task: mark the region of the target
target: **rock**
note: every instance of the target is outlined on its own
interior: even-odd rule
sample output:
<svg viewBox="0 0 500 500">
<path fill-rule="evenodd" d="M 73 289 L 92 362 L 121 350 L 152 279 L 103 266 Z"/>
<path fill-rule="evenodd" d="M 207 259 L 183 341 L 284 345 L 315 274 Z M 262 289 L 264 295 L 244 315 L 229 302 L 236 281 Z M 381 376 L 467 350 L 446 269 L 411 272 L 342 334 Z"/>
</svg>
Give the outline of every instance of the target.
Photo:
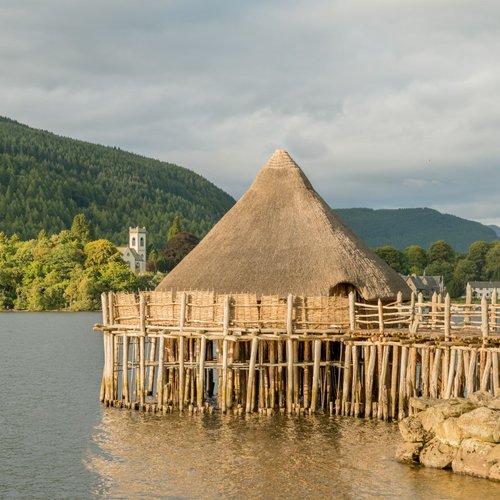
<svg viewBox="0 0 500 500">
<path fill-rule="evenodd" d="M 487 457 L 487 461 L 491 464 L 500 463 L 500 444 L 497 444 L 497 445 L 493 447 Z"/>
<path fill-rule="evenodd" d="M 459 420 L 455 417 L 451 417 L 438 424 L 436 431 L 436 438 L 441 442 L 453 446 L 458 447 L 463 439 L 463 433 L 457 422 Z"/>
<path fill-rule="evenodd" d="M 492 398 L 488 403 L 487 407 L 493 410 L 500 410 L 500 398 Z"/>
<path fill-rule="evenodd" d="M 398 424 L 401 435 L 405 442 L 409 443 L 424 442 L 432 438 L 432 436 L 423 428 L 422 423 L 420 419 L 414 416 L 410 416 L 400 421 Z"/>
<path fill-rule="evenodd" d="M 490 469 L 488 478 L 492 480 L 500 481 L 500 463 L 495 463 Z"/>
<path fill-rule="evenodd" d="M 493 395 L 485 391 L 475 391 L 469 398 L 472 403 L 478 406 L 488 406 L 488 403 L 493 399 Z"/>
<path fill-rule="evenodd" d="M 463 434 L 464 438 L 473 438 L 492 443 L 500 443 L 500 412 L 485 407 L 481 407 L 459 417 L 457 423 Z"/>
<path fill-rule="evenodd" d="M 493 444 L 485 443 L 476 439 L 465 439 L 462 443 L 452 463 L 452 468 L 455 473 L 466 474 L 484 478 L 488 478 L 490 474 L 491 463 L 488 463 L 487 458 L 493 447 Z"/>
<path fill-rule="evenodd" d="M 432 407 L 442 401 L 436 398 L 410 397 L 409 402 L 409 406 L 415 410 L 424 411 L 431 407 Z"/>
<path fill-rule="evenodd" d="M 421 450 L 423 446 L 423 443 L 410 443 L 406 442 L 399 445 L 396 451 L 396 458 L 399 462 L 406 463 L 419 463 L 419 455 Z"/>
<path fill-rule="evenodd" d="M 458 417 L 465 413 L 469 412 L 477 408 L 477 405 L 469 400 L 461 398 L 457 398 L 453 399 L 441 401 L 434 407 L 441 412 L 444 418 L 454 417 Z"/>
<path fill-rule="evenodd" d="M 457 452 L 457 449 L 447 444 L 441 442 L 436 438 L 425 445 L 420 454 L 420 463 L 428 467 L 438 468 L 441 469 L 448 468 L 452 462 Z"/>
<path fill-rule="evenodd" d="M 438 426 L 445 419 L 441 411 L 435 407 L 431 407 L 424 411 L 417 414 L 415 418 L 419 419 L 425 431 L 432 436 L 434 436 Z"/>
</svg>

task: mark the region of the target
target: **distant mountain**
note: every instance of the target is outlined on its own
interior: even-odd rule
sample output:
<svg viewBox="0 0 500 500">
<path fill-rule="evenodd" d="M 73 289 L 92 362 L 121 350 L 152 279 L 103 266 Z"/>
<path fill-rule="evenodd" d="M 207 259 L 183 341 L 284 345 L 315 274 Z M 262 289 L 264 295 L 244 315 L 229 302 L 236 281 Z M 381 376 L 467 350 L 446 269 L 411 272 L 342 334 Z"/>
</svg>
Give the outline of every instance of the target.
<svg viewBox="0 0 500 500">
<path fill-rule="evenodd" d="M 487 226 L 494 230 L 498 238 L 500 238 L 500 227 L 496 225 L 492 224 Z"/>
<path fill-rule="evenodd" d="M 0 116 L 0 230 L 10 234 L 16 233 L 23 239 L 35 237 L 42 228 L 50 234 L 70 227 L 73 217 L 82 211 L 94 225 L 96 237 L 105 237 L 118 244 L 127 243 L 129 226 L 146 226 L 152 243 L 159 247 L 164 247 L 166 233 L 176 213 L 180 213 L 183 229 L 199 236 L 204 235 L 234 203 L 234 199 L 201 176 L 185 168 L 133 154 L 111 147 L 106 147 L 63 137 L 44 131 L 31 128 Z"/>
<path fill-rule="evenodd" d="M 459 252 L 466 252 L 470 244 L 480 240 L 490 242 L 498 237 L 492 228 L 479 223 L 447 214 L 443 214 L 435 210 L 427 208 L 399 209 L 385 209 L 375 210 L 367 208 L 354 208 L 352 209 L 336 209 L 335 211 L 347 225 L 352 228 L 370 247 L 392 246 L 401 250 L 410 245 L 415 244 L 427 248 L 436 240 L 445 240 Z"/>
</svg>

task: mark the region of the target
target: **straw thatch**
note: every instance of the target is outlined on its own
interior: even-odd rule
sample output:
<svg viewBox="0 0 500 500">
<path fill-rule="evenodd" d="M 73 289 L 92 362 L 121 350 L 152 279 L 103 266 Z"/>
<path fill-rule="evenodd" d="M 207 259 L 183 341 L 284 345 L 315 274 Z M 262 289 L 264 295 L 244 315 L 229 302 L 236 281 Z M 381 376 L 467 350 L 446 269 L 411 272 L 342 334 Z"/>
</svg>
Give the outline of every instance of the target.
<svg viewBox="0 0 500 500">
<path fill-rule="evenodd" d="M 327 204 L 315 191 L 303 172 L 285 151 L 277 150 L 261 170 L 250 188 L 237 203 L 216 225 L 189 255 L 165 277 L 156 290 L 213 290 L 218 293 L 251 292 L 260 295 L 331 295 L 337 285 L 352 284 L 365 300 L 393 299 L 400 289 L 405 297 L 409 295 L 409 289 L 400 276 L 378 257 L 338 218 Z"/>
</svg>

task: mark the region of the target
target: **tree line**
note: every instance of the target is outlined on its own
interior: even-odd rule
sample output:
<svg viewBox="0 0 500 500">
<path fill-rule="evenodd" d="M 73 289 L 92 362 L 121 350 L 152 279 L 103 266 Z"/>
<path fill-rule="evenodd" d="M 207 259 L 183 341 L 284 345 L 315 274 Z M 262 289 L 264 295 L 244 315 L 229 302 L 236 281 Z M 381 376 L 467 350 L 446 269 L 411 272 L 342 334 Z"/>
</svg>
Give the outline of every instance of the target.
<svg viewBox="0 0 500 500">
<path fill-rule="evenodd" d="M 467 253 L 459 253 L 454 250 L 451 245 L 441 239 L 429 245 L 428 251 L 417 245 L 410 245 L 402 252 L 391 246 L 383 246 L 376 249 L 376 254 L 384 260 L 391 268 L 404 275 L 410 274 L 423 275 L 439 275 L 444 277 L 445 286 L 451 297 L 459 297 L 463 295 L 468 281 L 500 281 L 500 240 L 490 243 L 483 241 L 478 241 L 471 244 Z"/>
<path fill-rule="evenodd" d="M 77 311 L 100 309 L 100 293 L 107 291 L 133 291 L 139 289 L 152 289 L 158 284 L 163 275 L 154 273 L 139 275 L 134 274 L 123 260 L 115 245 L 111 241 L 104 239 L 93 239 L 92 230 L 83 214 L 79 214 L 74 219 L 70 230 L 65 229 L 49 237 L 43 229 L 36 238 L 22 241 L 17 235 L 7 236 L 4 232 L 0 232 L 0 309 L 11 309 L 37 311 L 46 310 L 65 309 Z"/>
</svg>

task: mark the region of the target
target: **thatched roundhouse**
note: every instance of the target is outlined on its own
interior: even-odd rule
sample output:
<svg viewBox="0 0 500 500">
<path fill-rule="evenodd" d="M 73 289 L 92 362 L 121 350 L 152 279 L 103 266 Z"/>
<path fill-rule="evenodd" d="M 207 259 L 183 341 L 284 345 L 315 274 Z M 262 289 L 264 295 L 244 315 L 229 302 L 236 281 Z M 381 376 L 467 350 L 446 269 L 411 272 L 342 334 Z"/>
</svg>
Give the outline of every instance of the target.
<svg viewBox="0 0 500 500">
<path fill-rule="evenodd" d="M 220 220 L 192 252 L 185 257 L 163 280 L 156 290 L 212 290 L 220 294 L 239 293 L 250 293 L 285 296 L 290 293 L 304 296 L 343 295 L 355 288 L 360 299 L 370 302 L 379 298 L 385 301 L 395 299 L 398 291 L 402 291 L 405 299 L 411 292 L 401 277 L 376 255 L 339 218 L 316 192 L 300 168 L 284 150 L 277 150 L 260 171 L 250 188 L 225 216 Z"/>
</svg>

